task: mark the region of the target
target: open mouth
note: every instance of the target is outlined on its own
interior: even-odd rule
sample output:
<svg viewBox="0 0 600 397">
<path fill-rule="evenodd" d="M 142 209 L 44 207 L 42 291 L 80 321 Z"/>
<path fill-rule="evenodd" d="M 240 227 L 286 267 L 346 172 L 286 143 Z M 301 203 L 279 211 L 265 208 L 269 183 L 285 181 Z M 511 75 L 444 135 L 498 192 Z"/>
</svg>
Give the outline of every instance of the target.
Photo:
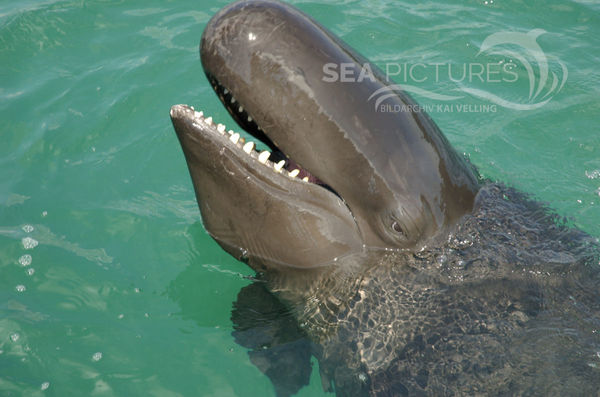
<svg viewBox="0 0 600 397">
<path fill-rule="evenodd" d="M 232 92 L 223 86 L 214 78 L 208 77 L 215 92 L 238 126 L 249 134 L 256 140 L 265 145 L 269 149 L 259 150 L 255 141 L 247 140 L 237 132 L 220 123 L 216 122 L 211 116 L 205 115 L 203 111 L 196 111 L 192 106 L 186 108 L 193 110 L 192 125 L 199 130 L 212 133 L 218 139 L 227 140 L 235 146 L 240 152 L 256 161 L 256 166 L 262 166 L 270 168 L 274 172 L 287 176 L 295 180 L 318 185 L 328 190 L 341 198 L 337 192 L 332 188 L 288 156 L 270 139 L 263 129 L 248 112 L 242 103 L 237 100 Z"/>
<path fill-rule="evenodd" d="M 228 253 L 261 269 L 265 267 L 282 267 L 313 268 L 332 264 L 339 258 L 362 251 L 363 244 L 355 217 L 345 201 L 318 177 L 318 172 L 325 173 L 327 165 L 319 161 L 312 163 L 313 173 L 285 154 L 267 135 L 270 130 L 274 137 L 279 131 L 268 123 L 268 116 L 258 115 L 267 128 L 263 128 L 230 91 L 214 82 L 215 91 L 234 119 L 250 136 L 245 139 L 235 127 L 230 129 L 203 112 L 186 105 L 174 105 L 171 109 L 171 118 L 186 159 L 205 229 Z M 299 159 L 306 152 L 297 151 Z"/>
</svg>

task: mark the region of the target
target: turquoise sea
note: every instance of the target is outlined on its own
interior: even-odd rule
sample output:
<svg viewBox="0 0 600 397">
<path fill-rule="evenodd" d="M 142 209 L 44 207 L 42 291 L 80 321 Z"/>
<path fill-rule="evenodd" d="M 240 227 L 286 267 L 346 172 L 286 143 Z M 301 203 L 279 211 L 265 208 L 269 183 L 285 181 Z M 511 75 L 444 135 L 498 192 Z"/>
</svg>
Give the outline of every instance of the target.
<svg viewBox="0 0 600 397">
<path fill-rule="evenodd" d="M 274 390 L 267 377 L 252 365 L 245 350 L 234 342 L 230 317 L 233 302 L 253 271 L 224 253 L 204 231 L 185 161 L 168 117 L 171 104 L 189 103 L 232 128 L 233 123 L 206 81 L 198 57 L 198 40 L 208 20 L 226 1 L 3 0 L 0 9 L 0 396 L 274 396 Z M 315 18 L 378 65 L 419 65 L 412 83 L 424 91 L 462 97 L 454 100 L 434 99 L 431 94 L 413 95 L 421 105 L 432 105 L 430 113 L 452 144 L 469 158 L 486 178 L 502 181 L 532 194 L 568 219 L 569 223 L 600 239 L 600 4 L 594 0 L 548 1 L 497 0 L 412 2 L 384 0 L 297 1 L 291 2 Z M 462 65 L 493 62 L 514 63 L 515 81 L 452 80 L 431 71 L 434 63 L 456 66 L 457 76 Z M 518 33 L 508 44 L 496 41 L 493 49 L 512 50 L 513 57 L 480 49 L 488 36 L 507 32 Z M 547 60 L 546 70 L 534 61 L 537 53 L 519 39 L 531 32 Z M 315 362 L 310 384 L 298 396 L 324 396 Z M 534 104 L 550 98 L 549 102 L 530 111 L 493 104 L 497 97 L 514 104 Z M 532 98 L 530 84 L 540 82 L 547 69 L 547 84 L 538 96 Z M 531 75 L 522 60 L 530 59 Z"/>
</svg>

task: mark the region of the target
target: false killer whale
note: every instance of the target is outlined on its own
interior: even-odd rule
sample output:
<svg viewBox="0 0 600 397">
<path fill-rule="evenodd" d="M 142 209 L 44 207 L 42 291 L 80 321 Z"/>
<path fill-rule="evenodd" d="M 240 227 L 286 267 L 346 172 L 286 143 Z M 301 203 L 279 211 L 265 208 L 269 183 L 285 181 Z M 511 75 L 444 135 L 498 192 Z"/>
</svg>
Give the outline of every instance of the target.
<svg viewBox="0 0 600 397">
<path fill-rule="evenodd" d="M 340 396 L 457 395 L 596 395 L 600 387 L 600 309 L 597 241 L 579 230 L 567 227 L 552 211 L 512 188 L 480 179 L 474 167 L 457 154 L 431 118 L 417 107 L 409 96 L 397 91 L 385 101 L 409 111 L 380 113 L 368 102 L 371 95 L 389 84 L 375 66 L 365 78 L 350 82 L 332 78 L 326 65 L 349 65 L 355 76 L 364 72 L 365 59 L 329 31 L 296 8 L 278 1 L 239 1 L 220 10 L 207 24 L 200 42 L 200 58 L 209 83 L 237 124 L 267 147 L 265 151 L 188 105 L 174 105 L 170 114 L 189 169 L 206 231 L 229 253 L 258 272 L 253 283 L 241 290 L 232 313 L 235 341 L 249 349 L 250 359 L 270 378 L 279 396 L 292 395 L 308 382 L 313 355 L 318 361 L 323 388 Z"/>
</svg>

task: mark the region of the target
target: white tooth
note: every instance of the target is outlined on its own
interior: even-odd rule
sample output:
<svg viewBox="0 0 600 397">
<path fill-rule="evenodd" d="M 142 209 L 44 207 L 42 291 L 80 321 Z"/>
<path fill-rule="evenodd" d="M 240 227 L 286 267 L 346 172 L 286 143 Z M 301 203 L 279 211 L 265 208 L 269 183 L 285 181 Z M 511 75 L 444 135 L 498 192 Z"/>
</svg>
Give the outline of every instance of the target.
<svg viewBox="0 0 600 397">
<path fill-rule="evenodd" d="M 262 164 L 265 164 L 269 157 L 270 157 L 271 153 L 268 151 L 264 151 L 260 153 L 258 159 Z"/>
<path fill-rule="evenodd" d="M 234 133 L 229 139 L 235 144 L 237 144 L 240 138 L 240 134 L 238 133 Z"/>
<path fill-rule="evenodd" d="M 309 177 L 307 176 L 302 179 L 302 180 L 306 182 L 309 182 Z"/>
<path fill-rule="evenodd" d="M 232 96 L 230 100 L 230 101 L 232 104 L 236 102 L 235 98 Z"/>
<path fill-rule="evenodd" d="M 281 172 L 282 169 L 285 163 L 285 160 L 281 160 L 281 161 L 277 163 L 274 167 L 277 172 Z"/>
<path fill-rule="evenodd" d="M 205 123 L 209 125 L 212 125 L 212 117 L 209 117 L 205 119 Z"/>
<path fill-rule="evenodd" d="M 218 124 L 217 127 L 218 132 L 222 134 L 224 134 L 225 130 L 225 125 L 221 124 Z"/>
<path fill-rule="evenodd" d="M 229 91 L 227 89 L 223 89 L 225 90 L 223 91 L 225 95 L 228 94 Z"/>
<path fill-rule="evenodd" d="M 228 133 L 228 135 L 233 135 L 234 133 L 234 131 L 233 130 L 229 130 Z"/>
<path fill-rule="evenodd" d="M 299 168 L 294 170 L 289 173 L 289 175 L 290 177 L 295 178 L 300 172 Z"/>
<path fill-rule="evenodd" d="M 243 110 L 244 110 L 242 106 L 239 106 L 238 110 L 239 112 L 243 112 Z"/>
<path fill-rule="evenodd" d="M 243 150 L 247 153 L 250 154 L 254 148 L 255 146 L 254 142 L 248 142 L 243 146 Z"/>
<path fill-rule="evenodd" d="M 194 107 L 195 106 L 190 106 L 191 110 L 195 110 Z"/>
<path fill-rule="evenodd" d="M 198 112 L 196 110 L 195 114 L 195 118 L 199 118 L 203 117 L 203 113 L 202 111 Z"/>
<path fill-rule="evenodd" d="M 252 122 L 253 119 L 249 116 L 248 117 L 248 122 Z"/>
</svg>

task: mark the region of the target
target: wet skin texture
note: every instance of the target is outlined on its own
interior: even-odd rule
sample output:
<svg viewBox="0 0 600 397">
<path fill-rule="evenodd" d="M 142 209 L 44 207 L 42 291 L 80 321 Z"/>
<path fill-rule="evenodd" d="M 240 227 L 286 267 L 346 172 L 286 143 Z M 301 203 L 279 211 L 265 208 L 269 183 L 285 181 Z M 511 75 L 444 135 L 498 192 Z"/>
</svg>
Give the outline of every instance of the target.
<svg viewBox="0 0 600 397">
<path fill-rule="evenodd" d="M 479 182 L 472 167 L 459 157 L 430 118 L 423 112 L 377 112 L 368 97 L 388 84 L 373 65 L 374 78 L 359 82 L 323 81 L 325 64 L 351 64 L 357 77 L 366 60 L 309 17 L 287 4 L 269 1 L 241 1 L 224 8 L 211 19 L 201 39 L 200 52 L 203 68 L 217 95 L 240 126 L 272 149 L 269 160 L 189 107 L 178 104 L 171 109 L 171 117 L 187 161 L 206 230 L 228 252 L 257 270 L 256 282 L 241 291 L 232 314 L 236 341 L 249 349 L 252 362 L 271 379 L 279 397 L 293 394 L 309 381 L 311 355 L 318 359 L 323 388 L 341 396 L 364 395 L 407 395 L 518 394 L 563 395 L 596 393 L 600 386 L 598 268 L 598 242 L 579 231 L 566 228 L 552 212 L 510 188 Z M 385 99 L 391 105 L 414 105 L 412 98 L 400 93 Z"/>
</svg>

